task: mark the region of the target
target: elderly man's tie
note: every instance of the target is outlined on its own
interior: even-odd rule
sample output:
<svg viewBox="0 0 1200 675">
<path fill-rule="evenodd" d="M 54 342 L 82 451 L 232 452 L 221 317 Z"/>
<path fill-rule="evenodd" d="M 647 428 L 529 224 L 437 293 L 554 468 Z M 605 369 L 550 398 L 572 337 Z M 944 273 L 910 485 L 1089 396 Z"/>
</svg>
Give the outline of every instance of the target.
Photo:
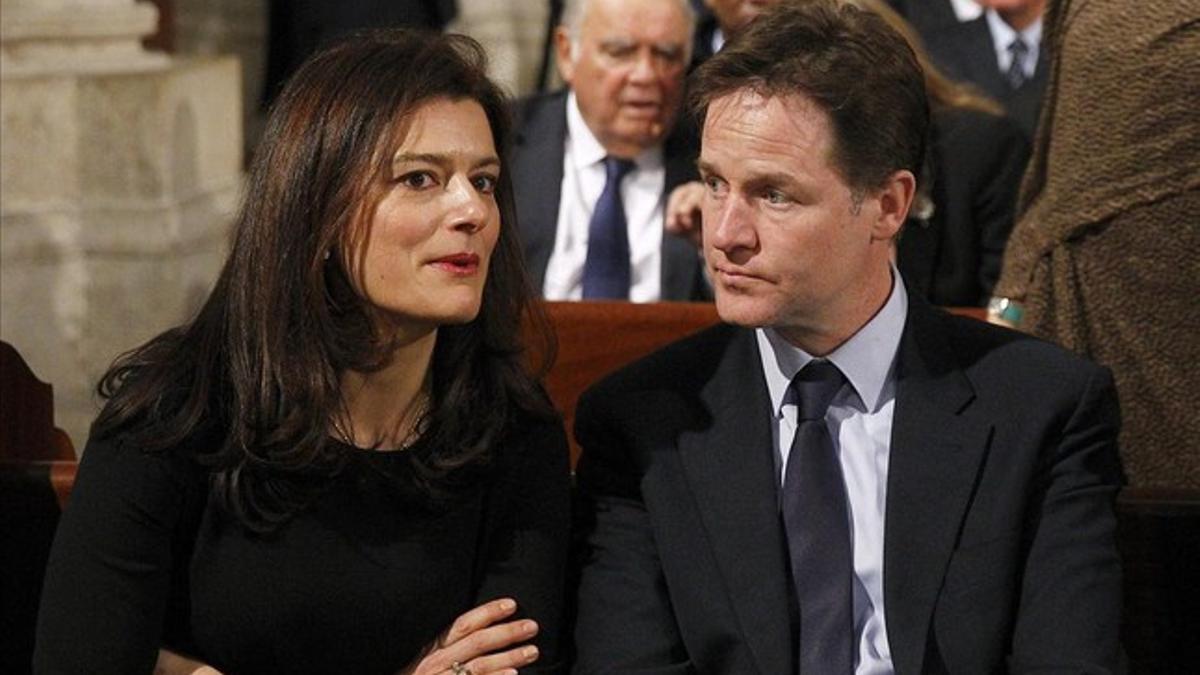
<svg viewBox="0 0 1200 675">
<path fill-rule="evenodd" d="M 584 299 L 628 299 L 631 281 L 631 268 L 626 219 L 620 191 L 621 179 L 636 165 L 631 161 L 610 156 L 605 158 L 606 182 L 603 191 L 596 204 L 589 224 L 588 247 L 582 278 L 582 294 Z"/>
</svg>

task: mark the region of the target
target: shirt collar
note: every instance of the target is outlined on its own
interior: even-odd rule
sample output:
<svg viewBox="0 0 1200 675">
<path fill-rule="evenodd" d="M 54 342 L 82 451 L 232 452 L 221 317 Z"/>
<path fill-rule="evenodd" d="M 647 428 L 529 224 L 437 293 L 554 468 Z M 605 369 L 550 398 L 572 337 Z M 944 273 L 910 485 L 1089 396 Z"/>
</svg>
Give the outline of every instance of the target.
<svg viewBox="0 0 1200 675">
<path fill-rule="evenodd" d="M 725 36 L 721 28 L 719 26 L 714 29 L 711 39 L 711 48 L 714 55 L 718 53 L 722 50 L 726 40 Z"/>
<path fill-rule="evenodd" d="M 858 332 L 826 357 L 841 370 L 868 411 L 875 411 L 881 403 L 885 385 L 890 377 L 906 319 L 908 306 L 904 283 L 897 269 L 892 267 L 893 285 L 891 293 L 884 305 Z M 771 327 L 756 329 L 761 361 L 767 382 L 773 414 L 781 415 L 783 400 L 791 381 L 814 357 L 790 343 Z"/>
<path fill-rule="evenodd" d="M 572 89 L 568 94 L 567 103 L 567 130 L 570 146 L 569 159 L 576 170 L 582 170 L 602 162 L 607 156 L 607 152 L 587 125 L 579 109 L 575 93 Z M 661 166 L 663 162 L 662 144 L 660 143 L 645 150 L 633 159 L 639 170 L 648 170 Z"/>
<path fill-rule="evenodd" d="M 1000 17 L 996 10 L 989 8 L 984 12 L 997 52 L 1008 53 L 1008 47 L 1018 35 L 1029 49 L 1030 57 L 1036 57 L 1040 45 L 1043 28 L 1043 19 L 1039 18 L 1024 29 L 1018 33 Z M 1036 58 L 1031 58 L 1030 61 L 1036 61 Z"/>
</svg>

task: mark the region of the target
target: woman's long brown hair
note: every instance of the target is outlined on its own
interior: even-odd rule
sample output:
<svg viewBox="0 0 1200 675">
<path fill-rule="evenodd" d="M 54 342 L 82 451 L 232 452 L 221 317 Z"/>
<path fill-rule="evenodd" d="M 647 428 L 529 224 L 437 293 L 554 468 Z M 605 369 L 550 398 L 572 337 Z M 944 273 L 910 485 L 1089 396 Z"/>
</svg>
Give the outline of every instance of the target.
<svg viewBox="0 0 1200 675">
<path fill-rule="evenodd" d="M 226 510 L 252 529 L 269 530 L 304 506 L 345 463 L 346 450 L 328 439 L 330 421 L 343 408 L 338 379 L 346 369 L 367 371 L 385 366 L 392 347 L 378 339 L 363 299 L 354 292 L 336 250 L 378 204 L 405 121 L 421 104 L 438 98 L 477 100 L 488 116 L 496 147 L 506 157 L 510 127 L 504 94 L 486 77 L 484 50 L 470 38 L 400 30 L 358 33 L 315 55 L 294 74 L 276 102 L 250 171 L 231 251 L 211 295 L 192 322 L 167 331 L 118 359 L 102 378 L 97 391 L 108 401 L 92 428 L 93 438 L 119 437 L 122 442 L 149 452 L 185 447 L 212 470 L 212 494 Z M 520 339 L 522 318 L 529 320 L 545 362 L 552 358 L 553 340 L 526 278 L 517 235 L 511 181 L 503 170 L 495 193 L 502 222 L 478 316 L 468 324 L 440 328 L 433 358 L 432 403 L 424 421 L 423 451 L 414 455 L 416 488 L 436 497 L 464 467 L 484 465 L 490 449 L 518 417 L 545 417 L 554 414 L 527 367 L 529 360 Z"/>
</svg>

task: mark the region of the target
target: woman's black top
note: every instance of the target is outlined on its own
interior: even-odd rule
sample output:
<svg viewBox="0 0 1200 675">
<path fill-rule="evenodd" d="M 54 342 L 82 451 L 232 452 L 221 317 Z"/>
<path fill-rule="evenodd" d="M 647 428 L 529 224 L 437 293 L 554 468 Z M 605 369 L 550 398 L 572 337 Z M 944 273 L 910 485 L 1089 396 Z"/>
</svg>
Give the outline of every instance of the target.
<svg viewBox="0 0 1200 675">
<path fill-rule="evenodd" d="M 483 476 L 440 509 L 415 502 L 409 486 L 415 451 L 375 452 L 346 447 L 351 459 L 322 496 L 270 535 L 255 535 L 227 516 L 209 497 L 209 471 L 195 462 L 189 449 L 150 454 L 117 439 L 90 443 L 83 455 L 70 504 L 60 524 L 48 566 L 39 619 L 34 669 L 38 673 L 151 673 L 160 645 L 191 655 L 227 673 L 394 673 L 407 665 L 463 612 L 490 599 L 508 596 L 518 601 L 518 615 L 539 622 L 540 662 L 523 673 L 558 669 L 569 517 L 568 451 L 560 422 L 523 425 L 496 448 Z"/>
</svg>

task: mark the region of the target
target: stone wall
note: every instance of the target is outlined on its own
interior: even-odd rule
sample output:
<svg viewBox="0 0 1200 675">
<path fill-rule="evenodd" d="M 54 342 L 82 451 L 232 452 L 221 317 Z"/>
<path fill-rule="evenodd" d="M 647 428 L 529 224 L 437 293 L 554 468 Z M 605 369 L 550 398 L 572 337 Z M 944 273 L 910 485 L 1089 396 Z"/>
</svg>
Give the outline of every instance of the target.
<svg viewBox="0 0 1200 675">
<path fill-rule="evenodd" d="M 227 247 L 227 231 L 240 189 L 242 145 L 240 76 L 236 60 L 229 57 L 175 59 L 142 50 L 139 38 L 154 28 L 154 7 L 121 0 L 7 0 L 0 8 L 0 337 L 18 348 L 38 376 L 54 385 L 57 420 L 80 450 L 98 404 L 92 393 L 96 381 L 117 354 L 190 317 L 211 286 Z"/>
<path fill-rule="evenodd" d="M 545 0 L 458 0 L 459 15 L 447 30 L 470 35 L 479 41 L 488 51 L 492 76 L 511 93 L 518 96 L 529 94 L 536 88 L 550 3 Z"/>
</svg>

